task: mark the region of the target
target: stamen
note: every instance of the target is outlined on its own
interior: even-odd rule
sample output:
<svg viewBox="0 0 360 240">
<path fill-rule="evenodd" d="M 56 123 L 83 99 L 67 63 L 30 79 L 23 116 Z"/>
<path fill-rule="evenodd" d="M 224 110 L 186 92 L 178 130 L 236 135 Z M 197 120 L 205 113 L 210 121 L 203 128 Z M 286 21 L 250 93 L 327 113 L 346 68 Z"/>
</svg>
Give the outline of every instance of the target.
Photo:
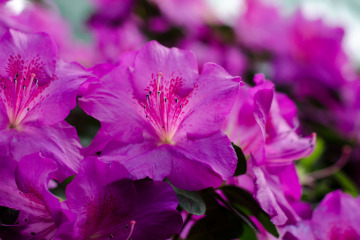
<svg viewBox="0 0 360 240">
<path fill-rule="evenodd" d="M 188 101 L 188 96 L 179 98 L 176 93 L 178 88 L 182 85 L 181 78 L 177 78 L 165 79 L 160 71 L 153 79 L 148 89 L 147 88 L 146 100 L 139 102 L 144 110 L 146 119 L 155 132 L 159 137 L 159 144 L 174 144 L 172 139 L 174 136 L 182 120 L 183 114 L 182 108 Z"/>
<path fill-rule="evenodd" d="M 137 222 L 133 220 L 129 222 L 130 226 L 130 231 L 128 236 L 126 240 L 130 240 L 133 233 L 134 227 L 136 223 Z"/>
<path fill-rule="evenodd" d="M 30 109 L 27 107 L 29 102 L 35 93 L 38 86 L 38 79 L 35 79 L 35 73 L 30 74 L 29 78 L 24 77 L 23 73 L 16 73 L 13 79 L 14 85 L 14 90 L 12 94 L 10 92 L 12 99 L 12 106 L 9 106 L 8 113 L 10 121 L 9 128 L 17 128 L 17 127 L 27 115 Z M 22 84 L 18 86 L 18 78 Z M 35 80 L 35 87 L 33 87 L 33 84 Z M 3 89 L 6 89 L 5 84 Z M 18 77 L 22 75 L 22 77 Z M 11 78 L 8 79 L 11 80 Z"/>
</svg>

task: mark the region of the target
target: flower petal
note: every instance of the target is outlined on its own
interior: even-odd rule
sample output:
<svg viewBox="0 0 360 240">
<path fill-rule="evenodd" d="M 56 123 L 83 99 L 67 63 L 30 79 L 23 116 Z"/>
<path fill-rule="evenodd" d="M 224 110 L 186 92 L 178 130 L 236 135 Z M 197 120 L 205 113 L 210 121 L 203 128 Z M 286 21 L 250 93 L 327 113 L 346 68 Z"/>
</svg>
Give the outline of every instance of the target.
<svg viewBox="0 0 360 240">
<path fill-rule="evenodd" d="M 145 89 L 149 85 L 151 80 L 158 77 L 157 74 L 161 72 L 165 80 L 170 80 L 177 77 L 181 77 L 182 86 L 176 91 L 180 96 L 184 96 L 193 88 L 195 83 L 198 78 L 198 68 L 195 56 L 192 52 L 175 48 L 166 48 L 155 41 L 151 41 L 144 46 L 139 52 L 135 60 L 135 65 L 133 75 L 134 93 L 136 98 L 140 100 L 145 100 L 148 93 Z"/>
<path fill-rule="evenodd" d="M 202 72 L 194 90 L 192 97 L 184 108 L 184 111 L 188 114 L 181 124 L 178 130 L 179 135 L 182 132 L 194 134 L 201 136 L 208 136 L 220 129 L 226 117 L 231 111 L 235 102 L 239 87 L 240 78 L 231 76 L 222 68 L 215 64 L 209 63 L 204 65 Z"/>
<path fill-rule="evenodd" d="M 61 181 L 77 172 L 79 167 L 79 161 L 83 158 L 80 153 L 81 147 L 75 128 L 65 122 L 61 122 L 52 126 L 46 126 L 40 127 L 36 125 L 29 125 L 21 131 L 13 129 L 5 129 L 0 131 L 0 150 L 5 154 L 13 158 L 18 161 L 26 155 L 36 152 L 41 152 L 43 156 L 53 159 L 58 163 L 59 169 L 56 179 Z"/>
<path fill-rule="evenodd" d="M 168 178 L 175 186 L 179 188 L 193 191 L 203 189 L 209 187 L 218 187 L 224 180 L 228 180 L 235 172 L 237 161 L 237 157 L 229 139 L 227 138 L 225 134 L 219 132 L 206 138 L 196 139 L 188 139 L 173 146 L 171 150 L 172 154 L 172 170 Z"/>
</svg>

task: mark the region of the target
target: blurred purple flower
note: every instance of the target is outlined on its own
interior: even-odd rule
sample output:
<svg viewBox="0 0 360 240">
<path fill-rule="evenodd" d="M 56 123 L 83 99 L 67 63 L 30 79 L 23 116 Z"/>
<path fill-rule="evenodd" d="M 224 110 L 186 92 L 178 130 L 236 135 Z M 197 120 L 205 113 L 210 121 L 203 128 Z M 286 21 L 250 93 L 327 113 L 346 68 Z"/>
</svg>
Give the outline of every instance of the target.
<svg viewBox="0 0 360 240">
<path fill-rule="evenodd" d="M 62 17 L 56 5 L 51 1 L 46 0 L 41 2 L 27 2 L 23 11 L 17 13 L 8 8 L 0 9 L 1 14 L 0 17 L 0 37 L 9 29 L 16 29 L 26 33 L 32 33 L 45 32 L 49 34 L 57 45 L 59 57 L 67 61 L 77 61 L 89 66 L 94 64 L 95 58 L 93 48 L 89 44 L 74 38 L 71 27 L 64 17 Z"/>
<path fill-rule="evenodd" d="M 193 51 L 198 61 L 200 69 L 206 62 L 213 62 L 223 67 L 232 75 L 244 75 L 247 65 L 247 61 L 246 57 L 240 48 L 223 42 L 220 38 L 215 36 L 211 29 L 207 27 L 202 27 L 198 29 L 197 34 L 188 34 L 187 38 L 183 39 L 178 45 L 180 48 L 187 49 Z"/>
<path fill-rule="evenodd" d="M 197 30 L 198 27 L 202 26 L 207 23 L 214 23 L 219 21 L 216 17 L 206 1 L 202 0 L 149 0 L 158 6 L 164 16 L 171 22 L 175 25 L 180 26 L 186 27 L 189 31 Z"/>
<path fill-rule="evenodd" d="M 98 24 L 102 25 L 106 24 L 110 26 L 111 25 L 115 26 L 119 24 L 126 19 L 131 15 L 132 9 L 135 3 L 135 0 L 124 0 L 120 1 L 112 0 L 91 0 L 95 8 L 95 12 L 92 16 L 89 21 L 90 25 L 98 25 Z"/>
<path fill-rule="evenodd" d="M 155 240 L 166 239 L 172 235 L 179 232 L 182 225 L 182 219 L 180 215 L 176 210 L 178 201 L 173 190 L 170 185 L 164 182 L 140 181 L 132 182 L 129 178 L 129 173 L 124 167 L 115 161 L 108 165 L 100 161 L 96 158 L 91 157 L 84 160 L 83 164 L 79 173 L 69 185 L 66 190 L 67 201 L 63 202 L 72 211 L 78 215 L 75 224 L 73 238 L 76 239 L 140 239 L 144 239 Z M 64 239 L 71 239 L 70 236 L 66 238 L 63 234 Z"/>
<path fill-rule="evenodd" d="M 289 42 L 287 42 L 287 36 L 289 28 L 289 22 L 283 17 L 281 15 L 276 7 L 265 3 L 261 0 L 245 0 L 245 12 L 240 15 L 235 24 L 234 29 L 240 43 L 246 47 L 256 52 L 268 51 L 276 53 L 281 52 L 288 48 Z"/>
<path fill-rule="evenodd" d="M 350 240 L 355 240 L 360 238 L 360 197 L 354 198 L 348 194 L 342 193 L 339 189 L 326 195 L 325 197 L 314 211 L 310 220 L 303 221 L 295 225 L 287 226 L 286 229 L 288 236 L 293 237 L 290 239 L 304 240 L 310 239 L 308 240 L 316 239 L 323 240 L 327 239 Z"/>
<path fill-rule="evenodd" d="M 117 63 L 122 53 L 129 51 L 137 50 L 146 43 L 147 39 L 140 29 L 141 20 L 135 16 L 132 12 L 135 2 L 134 0 L 117 1 L 109 0 L 92 0 L 95 8 L 95 11 L 88 21 L 87 25 L 93 36 L 95 44 L 95 57 L 98 63 L 99 62 Z"/>
<path fill-rule="evenodd" d="M 162 180 L 166 177 L 177 187 L 189 190 L 197 190 L 212 186 L 217 187 L 234 173 L 237 160 L 229 139 L 221 131 L 221 127 L 225 118 L 233 106 L 239 86 L 240 78 L 230 76 L 225 70 L 214 64 L 206 64 L 199 76 L 195 58 L 191 52 L 174 48 L 168 49 L 155 42 L 151 42 L 142 48 L 136 56 L 134 63 L 129 63 L 130 67 L 119 67 L 101 79 L 100 83 L 93 83 L 89 86 L 87 91 L 80 100 L 80 106 L 89 114 L 100 120 L 102 126 L 100 131 L 87 151 L 92 154 L 101 151 L 101 159 L 108 162 L 115 154 L 118 160 L 138 179 L 149 177 L 155 180 Z"/>
<path fill-rule="evenodd" d="M 96 58 L 98 62 L 105 61 L 103 62 L 117 63 L 122 53 L 129 51 L 137 50 L 146 43 L 146 38 L 141 32 L 137 25 L 136 20 L 129 20 L 121 22 L 119 25 L 113 26 L 109 26 L 105 23 L 97 24 L 91 27 L 92 32 L 94 37 L 97 51 L 96 52 Z"/>
<path fill-rule="evenodd" d="M 49 36 L 43 33 L 35 34 L 25 34 L 11 29 L 0 40 L 0 85 L 0 148 L 3 153 L 18 160 L 28 154 L 39 151 L 55 158 L 63 169 L 69 174 L 73 174 L 78 169 L 78 161 L 82 158 L 79 151 L 81 147 L 75 130 L 63 121 L 71 109 L 75 107 L 78 88 L 86 79 L 89 75 L 80 65 L 73 63 L 67 63 L 57 59 L 57 48 Z"/>
</svg>

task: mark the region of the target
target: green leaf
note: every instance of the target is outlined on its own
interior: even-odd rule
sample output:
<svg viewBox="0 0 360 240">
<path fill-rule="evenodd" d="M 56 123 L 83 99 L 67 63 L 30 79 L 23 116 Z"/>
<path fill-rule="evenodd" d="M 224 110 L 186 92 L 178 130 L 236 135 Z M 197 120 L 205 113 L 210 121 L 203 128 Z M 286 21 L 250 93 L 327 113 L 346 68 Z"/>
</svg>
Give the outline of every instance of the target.
<svg viewBox="0 0 360 240">
<path fill-rule="evenodd" d="M 320 137 L 317 137 L 316 140 L 316 145 L 314 150 L 312 154 L 309 156 L 305 158 L 303 158 L 297 163 L 300 165 L 304 167 L 304 168 L 307 172 L 311 171 L 311 170 L 313 166 L 320 158 L 323 154 L 325 150 L 325 144 L 324 140 Z"/>
<path fill-rule="evenodd" d="M 279 238 L 279 234 L 275 225 L 271 221 L 269 215 L 264 211 L 262 209 L 257 201 L 253 198 L 252 194 L 243 189 L 239 188 L 235 186 L 231 186 L 227 186 L 221 187 L 221 189 L 231 205 L 239 210 L 244 212 L 244 208 L 248 210 L 251 214 L 255 216 L 268 232 L 274 236 Z"/>
<path fill-rule="evenodd" d="M 251 219 L 239 208 L 236 208 L 234 207 L 222 198 L 219 194 L 215 193 L 215 197 L 227 207 L 235 216 L 240 218 L 242 220 L 255 231 L 258 232 L 260 232 L 259 231 L 255 223 L 253 223 Z"/>
<path fill-rule="evenodd" d="M 65 190 L 67 185 L 74 179 L 75 175 L 74 175 L 67 178 L 55 188 L 54 189 L 50 189 L 50 192 L 56 196 L 61 200 L 66 200 Z"/>
<path fill-rule="evenodd" d="M 206 207 L 204 200 L 201 197 L 198 192 L 194 192 L 180 189 L 173 186 L 172 186 L 174 190 L 179 201 L 179 205 L 185 210 L 191 214 L 198 215 L 202 215 L 205 213 Z"/>
<path fill-rule="evenodd" d="M 236 153 L 238 160 L 237 165 L 234 176 L 236 176 L 241 175 L 246 173 L 247 167 L 247 162 L 245 156 L 242 151 L 241 148 L 236 145 L 232 143 L 232 145 Z"/>
<path fill-rule="evenodd" d="M 356 197 L 360 194 L 359 193 L 355 184 L 350 178 L 341 171 L 339 171 L 335 173 L 334 176 L 341 185 L 344 191 L 350 194 L 355 197 Z"/>
<path fill-rule="evenodd" d="M 241 237 L 237 238 L 240 240 L 256 240 L 258 239 L 255 233 L 252 228 L 246 225 L 243 226 L 243 231 Z"/>
<path fill-rule="evenodd" d="M 227 208 L 219 204 L 215 197 L 213 190 L 211 192 L 203 195 L 204 199 L 206 203 L 206 216 L 195 223 L 191 229 L 188 235 L 187 240 L 230 240 L 235 239 L 241 236 L 242 234 L 244 223 L 241 219 L 236 216 Z"/>
</svg>

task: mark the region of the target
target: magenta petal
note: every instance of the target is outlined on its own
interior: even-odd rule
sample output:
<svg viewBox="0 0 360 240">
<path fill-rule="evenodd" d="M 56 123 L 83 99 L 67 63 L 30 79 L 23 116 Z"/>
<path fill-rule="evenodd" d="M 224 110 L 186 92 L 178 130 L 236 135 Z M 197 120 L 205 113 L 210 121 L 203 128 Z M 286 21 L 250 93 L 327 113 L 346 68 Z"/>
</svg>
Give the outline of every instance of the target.
<svg viewBox="0 0 360 240">
<path fill-rule="evenodd" d="M 0 205 L 20 210 L 18 220 L 18 224 L 12 227 L 18 231 L 21 236 L 19 239 L 29 239 L 35 235 L 39 239 L 51 239 L 54 237 L 57 227 L 66 221 L 62 213 L 59 200 L 47 190 L 48 182 L 57 169 L 56 164 L 51 159 L 47 159 L 36 153 L 22 158 L 15 170 L 14 167 L 14 161 L 8 159 L 9 164 L 3 164 L 7 167 L 0 169 L 1 173 L 8 172 L 1 175 L 9 177 L 4 185 L 0 185 Z"/>
<path fill-rule="evenodd" d="M 7 155 L 10 156 L 18 161 L 26 155 L 36 152 L 41 152 L 43 156 L 49 157 L 53 159 L 58 163 L 59 171 L 56 178 L 61 181 L 67 177 L 77 172 L 78 170 L 79 161 L 83 158 L 80 153 L 81 148 L 75 128 L 65 122 L 61 122 L 55 125 L 39 127 L 39 126 L 28 125 L 23 131 L 11 130 L 0 130 L 0 150 Z"/>
<path fill-rule="evenodd" d="M 224 180 L 228 180 L 234 173 L 236 168 L 237 160 L 234 150 L 229 139 L 222 133 L 219 132 L 209 137 L 198 139 L 189 139 L 183 142 L 180 142 L 172 148 L 172 170 L 168 178 L 176 187 L 188 190 L 199 190 L 210 186 L 213 187 L 217 187 L 221 185 Z"/>
<path fill-rule="evenodd" d="M 155 180 L 163 180 L 170 173 L 172 166 L 172 158 L 173 156 L 170 151 L 169 152 L 170 147 L 166 145 L 159 146 L 154 145 L 154 143 L 150 141 L 145 141 L 141 143 L 136 143 L 128 145 L 122 146 L 120 142 L 112 141 L 106 147 L 103 151 L 102 154 L 101 160 L 108 162 L 118 161 L 124 165 L 134 179 L 140 179 L 148 177 Z"/>
<path fill-rule="evenodd" d="M 145 89 L 149 84 L 149 79 L 158 78 L 158 73 L 162 73 L 163 78 L 169 80 L 180 76 L 182 85 L 181 86 L 177 93 L 181 96 L 185 95 L 193 88 L 198 77 L 198 68 L 195 56 L 192 52 L 175 48 L 166 48 L 155 41 L 151 41 L 144 46 L 139 52 L 135 60 L 135 65 L 133 74 L 134 94 L 140 100 L 144 99 L 148 93 Z"/>
<path fill-rule="evenodd" d="M 313 215 L 311 220 L 312 224 L 311 224 L 314 234 L 317 239 L 360 239 L 360 200 L 338 190 L 337 191 L 327 194 L 318 207 L 314 210 Z"/>
<path fill-rule="evenodd" d="M 169 238 L 171 235 L 180 231 L 182 224 L 182 219 L 179 213 L 175 210 L 178 204 L 178 200 L 173 190 L 168 183 L 160 182 L 143 182 L 139 181 L 134 183 L 137 193 L 137 199 L 135 205 L 136 207 L 133 215 L 136 222 L 133 235 L 133 239 L 141 239 L 156 240 Z"/>
<path fill-rule="evenodd" d="M 26 62 L 38 57 L 40 58 L 41 69 L 37 68 L 34 68 L 36 74 L 39 79 L 39 85 L 43 85 L 51 78 L 55 68 L 55 58 L 57 54 L 57 49 L 55 44 L 49 35 L 45 33 L 33 34 L 27 34 L 17 31 L 11 29 L 6 33 L 3 36 L 0 41 L 0 66 L 2 66 L 0 69 L 0 76 L 6 77 L 10 74 L 14 75 L 18 69 L 13 69 L 17 67 L 9 61 L 13 55 L 13 57 L 21 56 L 21 59 Z"/>
<path fill-rule="evenodd" d="M 90 82 L 86 92 L 82 94 L 83 96 L 79 100 L 80 105 L 89 115 L 93 116 L 100 121 L 102 125 L 102 129 L 112 136 L 121 131 L 125 139 L 131 138 L 136 132 L 140 132 L 142 127 L 146 127 L 146 123 L 143 117 L 143 106 L 141 106 L 133 99 L 132 88 L 129 78 L 130 78 L 128 70 L 123 67 L 118 67 L 102 78 L 100 83 L 92 81 Z"/>
<path fill-rule="evenodd" d="M 61 217 L 59 200 L 53 195 L 52 195 L 48 189 L 48 186 L 50 179 L 54 178 L 56 172 L 58 168 L 56 163 L 50 159 L 44 158 L 40 154 L 36 153 L 23 157 L 19 163 L 15 173 L 17 186 L 18 186 L 19 190 L 25 193 L 32 194 L 37 198 L 43 201 L 48 210 L 51 214 L 54 219 L 55 223 L 59 225 Z"/>
<path fill-rule="evenodd" d="M 15 177 L 15 173 L 17 162 L 7 157 L 0 157 L 0 173 L 2 177 L 2 181 L 0 181 L 0 206 L 5 206 L 16 209 L 24 209 L 29 212 L 35 214 L 39 214 L 38 208 L 34 208 L 28 204 L 28 200 L 17 187 Z"/>
<path fill-rule="evenodd" d="M 80 87 L 86 79 L 90 77 L 90 74 L 80 65 L 76 63 L 68 63 L 57 59 L 55 74 L 55 79 L 49 83 L 39 95 L 38 97 L 34 99 L 32 104 L 29 106 L 30 110 L 24 122 L 37 121 L 39 124 L 48 125 L 56 123 L 65 119 L 70 112 L 76 105 L 76 97 Z"/>
<path fill-rule="evenodd" d="M 277 225 L 282 225 L 289 221 L 297 221 L 301 220 L 290 204 L 287 198 L 286 193 L 283 188 L 281 182 L 277 176 L 269 173 L 264 167 L 260 167 L 254 166 L 253 168 L 254 174 L 256 178 L 256 183 L 257 189 L 255 195 L 261 206 L 271 217 L 272 222 Z M 296 183 L 293 187 L 297 187 L 300 183 Z"/>
<path fill-rule="evenodd" d="M 222 126 L 223 122 L 232 109 L 235 102 L 239 87 L 240 78 L 231 76 L 222 68 L 215 64 L 207 63 L 204 66 L 199 79 L 196 85 L 188 104 L 184 107 L 184 111 L 188 114 L 183 121 L 178 130 L 182 132 L 206 136 L 219 130 Z"/>
<path fill-rule="evenodd" d="M 177 204 L 177 199 L 171 187 L 167 183 L 143 182 L 131 182 L 129 175 L 125 168 L 118 163 L 114 162 L 110 164 L 106 164 L 94 158 L 85 159 L 80 172 L 69 185 L 66 191 L 68 198 L 66 202 L 70 209 L 78 214 L 75 227 L 76 239 L 86 239 L 93 238 L 106 239 L 112 236 L 116 239 L 127 239 L 131 236 L 134 239 L 164 239 L 180 230 L 182 221 L 180 216 L 176 210 Z"/>
</svg>

